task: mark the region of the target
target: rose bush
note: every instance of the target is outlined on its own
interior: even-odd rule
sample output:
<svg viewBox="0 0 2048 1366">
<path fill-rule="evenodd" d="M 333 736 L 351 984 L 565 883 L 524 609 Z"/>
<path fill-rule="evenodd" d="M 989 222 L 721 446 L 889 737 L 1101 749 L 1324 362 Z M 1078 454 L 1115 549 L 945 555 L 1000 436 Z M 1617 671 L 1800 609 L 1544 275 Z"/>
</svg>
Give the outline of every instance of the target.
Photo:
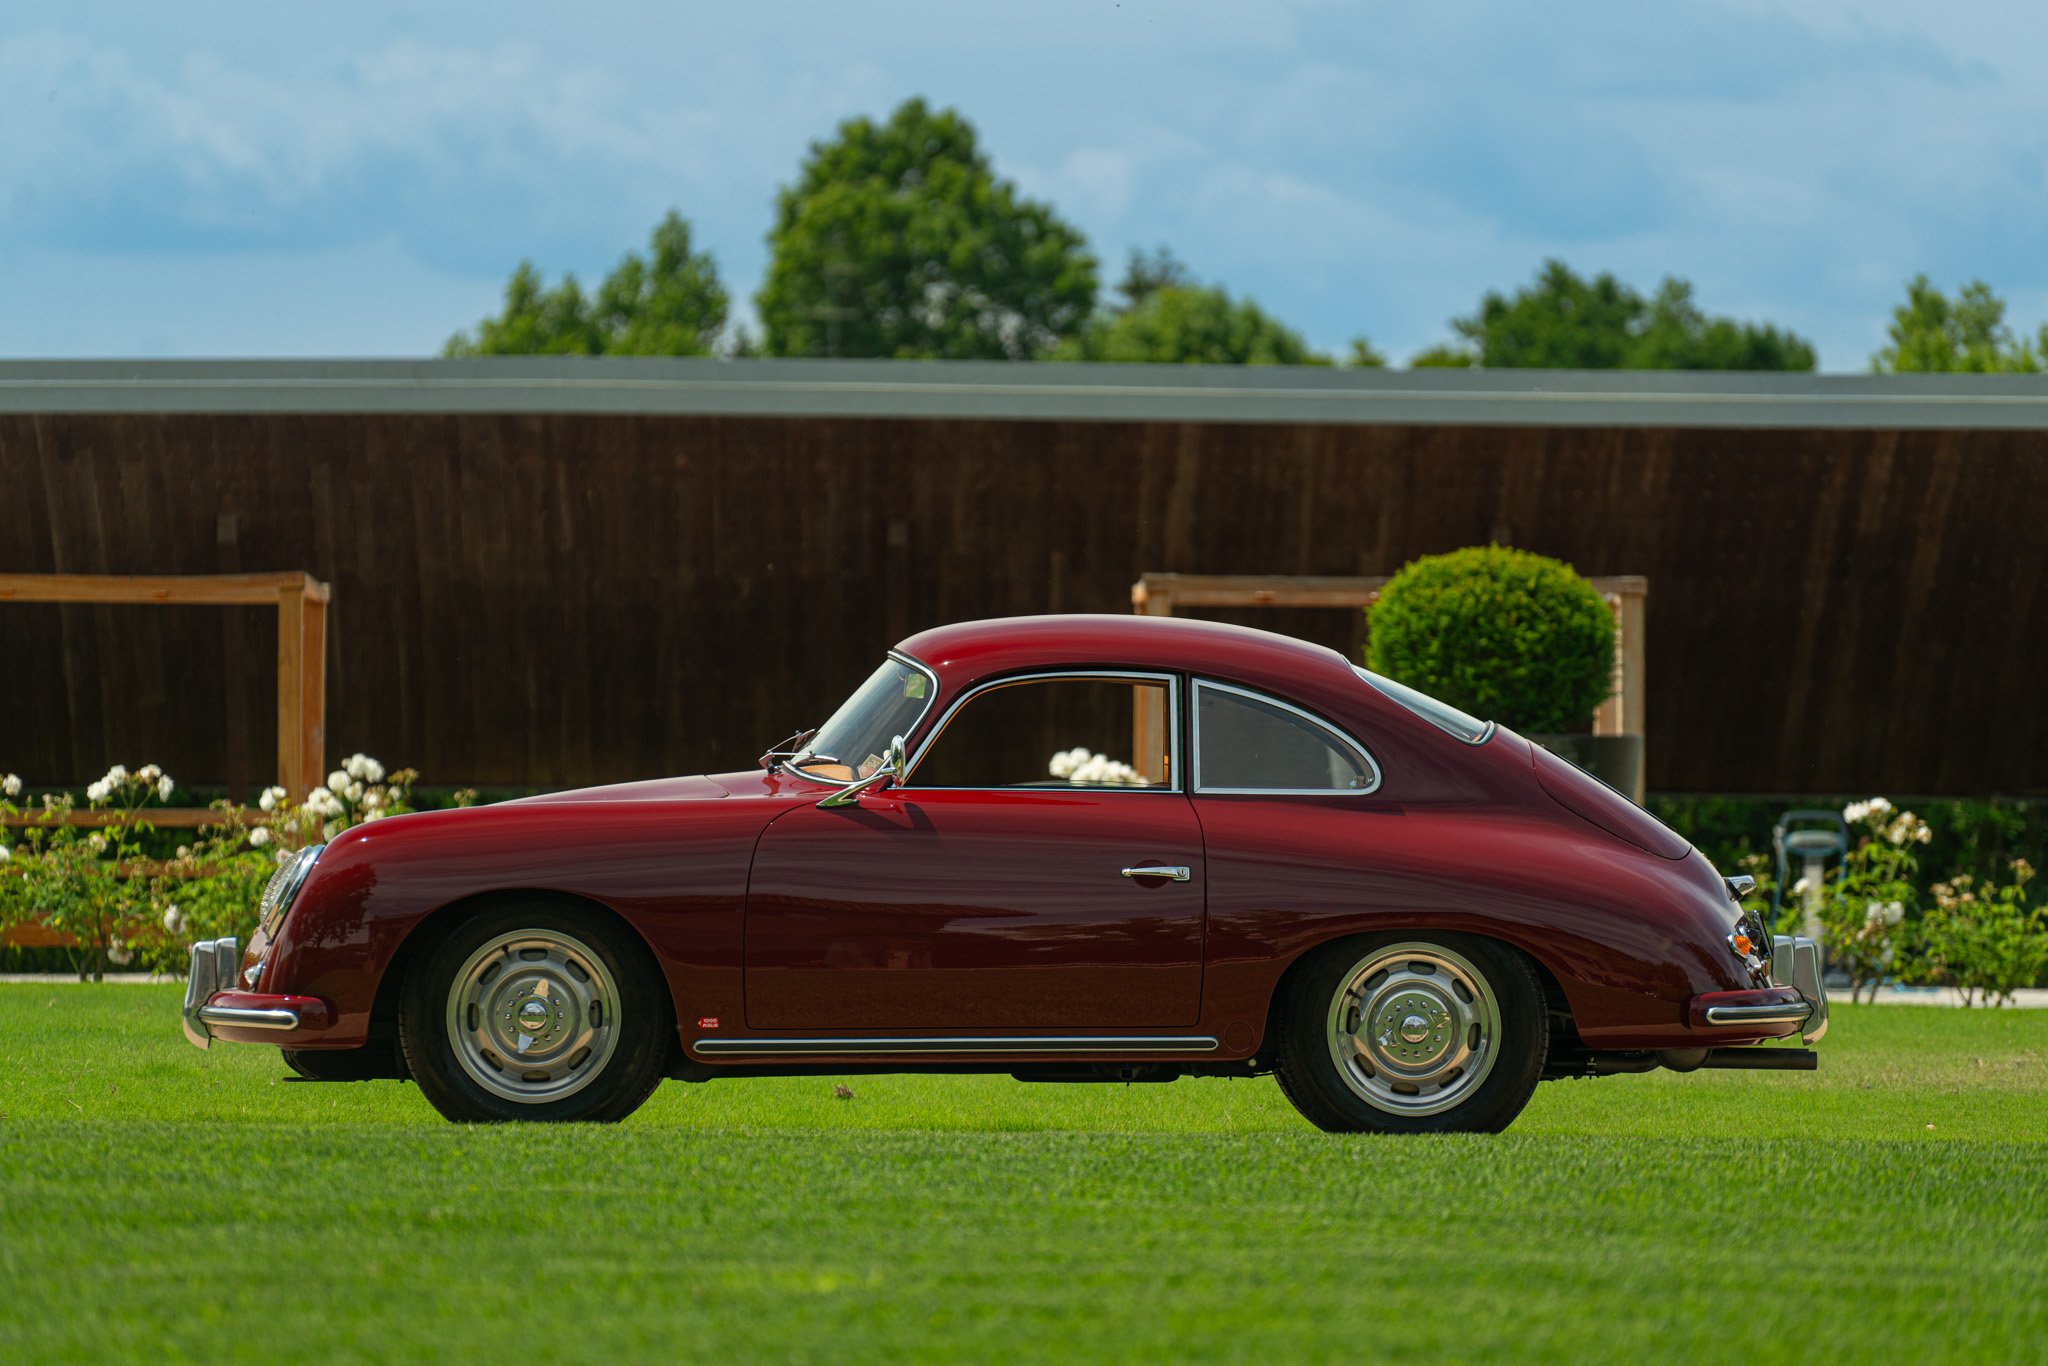
<svg viewBox="0 0 2048 1366">
<path fill-rule="evenodd" d="M 1803 877 L 1783 890 L 1776 933 L 1798 933 L 1813 891 L 1826 961 L 1849 975 L 1853 1000 L 1868 986 L 1872 999 L 1884 980 L 1956 987 L 1966 1005 L 2007 1003 L 2017 989 L 2039 984 L 2048 972 L 2048 907 L 2030 905 L 2028 885 L 2035 871 L 2025 858 L 2010 860 L 2007 883 L 1963 871 L 1924 885 L 1920 852 L 1934 841 L 1927 821 L 1881 797 L 1846 804 L 1842 813 L 1855 841 L 1839 867 L 1827 870 L 1820 888 L 1810 888 Z M 1766 914 L 1773 887 L 1767 858 L 1751 853 L 1739 861 L 1758 880 L 1750 902 Z"/>
<path fill-rule="evenodd" d="M 177 786 L 158 766 L 115 767 L 86 787 L 84 809 L 92 823 L 74 824 L 75 798 L 53 794 L 27 810 L 15 804 L 24 786 L 15 774 L 0 779 L 0 815 L 25 819 L 18 825 L 0 827 L 0 928 L 29 922 L 69 937 L 66 953 L 82 977 L 100 978 L 109 967 L 182 974 L 193 942 L 230 935 L 248 938 L 263 888 L 279 862 L 301 847 L 333 838 L 351 826 L 410 811 L 415 770 L 388 772 L 379 761 L 358 752 L 298 801 L 279 786 L 266 789 L 253 807 L 220 800 L 210 806 L 215 818 L 170 857 L 150 857 L 151 811 L 169 802 Z M 471 804 L 475 793 L 457 793 L 456 805 Z"/>
</svg>

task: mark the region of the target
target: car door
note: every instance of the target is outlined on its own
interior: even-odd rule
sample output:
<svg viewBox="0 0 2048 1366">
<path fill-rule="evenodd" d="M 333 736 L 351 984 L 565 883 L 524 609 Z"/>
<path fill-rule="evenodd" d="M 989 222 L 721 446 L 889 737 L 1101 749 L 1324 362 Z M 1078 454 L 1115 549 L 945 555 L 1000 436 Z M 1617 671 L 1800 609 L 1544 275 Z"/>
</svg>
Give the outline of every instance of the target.
<svg viewBox="0 0 2048 1366">
<path fill-rule="evenodd" d="M 1200 1015 L 1205 887 L 1201 833 L 1178 769 L 1178 683 L 1164 675 L 1076 671 L 1001 680 L 973 690 L 952 707 L 913 759 L 905 781 L 840 809 L 804 804 L 775 819 L 758 843 L 745 909 L 746 1025 L 753 1031 L 1088 1032 L 1186 1028 Z"/>
</svg>

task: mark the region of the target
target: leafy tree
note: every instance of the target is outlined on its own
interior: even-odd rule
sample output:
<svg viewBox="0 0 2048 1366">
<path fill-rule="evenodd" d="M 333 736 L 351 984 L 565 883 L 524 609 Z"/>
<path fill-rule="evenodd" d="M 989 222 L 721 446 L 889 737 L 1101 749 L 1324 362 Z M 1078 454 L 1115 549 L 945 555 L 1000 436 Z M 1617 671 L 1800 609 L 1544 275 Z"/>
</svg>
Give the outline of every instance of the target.
<svg viewBox="0 0 2048 1366">
<path fill-rule="evenodd" d="M 1770 326 L 1709 317 L 1694 303 L 1690 283 L 1668 276 L 1649 300 L 1609 273 L 1585 280 L 1556 259 L 1545 262 L 1534 284 L 1508 297 L 1489 291 L 1475 314 L 1452 322 L 1464 344 L 1432 348 L 1410 362 L 1417 366 L 1474 365 L 1499 368 L 1812 370 L 1816 361 L 1811 345 L 1795 334 Z"/>
<path fill-rule="evenodd" d="M 1235 300 L 1224 289 L 1199 284 L 1187 267 L 1163 247 L 1148 253 L 1133 251 L 1117 291 L 1124 301 L 1122 307 L 1099 313 L 1053 353 L 1057 359 L 1111 362 L 1213 364 L 1330 364 L 1329 358 L 1314 351 L 1301 336 L 1248 300 Z"/>
<path fill-rule="evenodd" d="M 1208 364 L 1328 365 L 1330 358 L 1314 351 L 1299 334 L 1248 300 L 1235 300 L 1221 287 L 1182 285 L 1154 289 L 1133 307 L 1096 319 L 1056 353 L 1059 358 L 1091 361 Z"/>
<path fill-rule="evenodd" d="M 1811 344 L 1795 334 L 1767 324 L 1742 323 L 1728 318 L 1708 317 L 1693 300 L 1691 283 L 1667 276 L 1651 301 L 1628 361 L 1629 368 L 1687 370 L 1812 371 L 1817 361 Z"/>
<path fill-rule="evenodd" d="M 1096 263 L 1079 232 L 995 174 L 969 122 L 951 110 L 931 110 L 921 99 L 910 99 L 882 125 L 861 117 L 842 123 L 833 141 L 814 143 L 794 182 L 779 193 L 767 278 L 756 298 L 767 355 L 1027 359 L 1042 355 L 1087 320 L 1097 293 Z"/>
<path fill-rule="evenodd" d="M 1196 282 L 1186 266 L 1174 256 L 1168 248 L 1161 246 L 1148 253 L 1133 249 L 1128 260 L 1125 273 L 1117 288 L 1126 309 L 1137 306 L 1160 289 L 1190 287 Z"/>
<path fill-rule="evenodd" d="M 1428 348 L 1410 358 L 1409 369 L 1431 368 L 1472 368 L 1477 362 L 1473 353 L 1454 344 L 1444 343 Z"/>
<path fill-rule="evenodd" d="M 592 355 L 711 355 L 725 326 L 730 302 L 709 253 L 693 251 L 689 224 L 672 210 L 654 230 L 646 259 L 630 252 L 603 282 L 594 298 L 586 296 L 572 273 L 548 290 L 531 262 L 522 262 L 508 282 L 502 313 L 479 323 L 474 335 L 458 332 L 444 347 L 448 356 L 547 354 Z"/>
<path fill-rule="evenodd" d="M 1872 369 L 1882 372 L 2037 373 L 2048 358 L 2048 325 L 2044 325 L 2034 343 L 2016 337 L 2004 323 L 2005 305 L 1981 279 L 1964 286 L 1953 300 L 1933 287 L 1924 273 L 1907 283 L 1907 301 L 1895 308 L 1888 330 L 1890 344 L 1872 357 Z"/>
<path fill-rule="evenodd" d="M 1352 340 L 1347 364 L 1354 368 L 1383 368 L 1388 364 L 1385 356 L 1374 347 L 1367 337 L 1360 336 Z"/>
</svg>

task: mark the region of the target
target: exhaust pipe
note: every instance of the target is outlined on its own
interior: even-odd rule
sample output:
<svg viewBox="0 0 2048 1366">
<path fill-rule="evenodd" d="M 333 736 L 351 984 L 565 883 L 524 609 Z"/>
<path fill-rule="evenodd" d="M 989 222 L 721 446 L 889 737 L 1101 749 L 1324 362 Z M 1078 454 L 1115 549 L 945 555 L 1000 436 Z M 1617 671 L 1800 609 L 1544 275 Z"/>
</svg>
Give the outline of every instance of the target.
<svg viewBox="0 0 2048 1366">
<path fill-rule="evenodd" d="M 1659 1063 L 1670 1071 L 1687 1072 L 1703 1069 L 1816 1071 L 1818 1056 L 1813 1050 L 1760 1047 L 1717 1047 L 1704 1049 L 1664 1050 L 1657 1055 Z"/>
</svg>

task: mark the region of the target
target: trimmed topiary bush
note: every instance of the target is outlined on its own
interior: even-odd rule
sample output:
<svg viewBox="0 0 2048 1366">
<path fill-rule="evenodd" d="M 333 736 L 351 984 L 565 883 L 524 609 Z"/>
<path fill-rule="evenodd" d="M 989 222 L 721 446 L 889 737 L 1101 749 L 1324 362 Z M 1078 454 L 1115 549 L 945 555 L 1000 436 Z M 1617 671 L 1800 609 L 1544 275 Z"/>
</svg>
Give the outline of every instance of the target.
<svg viewBox="0 0 2048 1366">
<path fill-rule="evenodd" d="M 1616 629 L 1609 605 L 1568 563 L 1495 544 L 1410 561 L 1388 584 L 1369 613 L 1368 667 L 1471 713 L 1526 733 L 1584 732 L 1594 711 L 1611 694 Z"/>
</svg>

